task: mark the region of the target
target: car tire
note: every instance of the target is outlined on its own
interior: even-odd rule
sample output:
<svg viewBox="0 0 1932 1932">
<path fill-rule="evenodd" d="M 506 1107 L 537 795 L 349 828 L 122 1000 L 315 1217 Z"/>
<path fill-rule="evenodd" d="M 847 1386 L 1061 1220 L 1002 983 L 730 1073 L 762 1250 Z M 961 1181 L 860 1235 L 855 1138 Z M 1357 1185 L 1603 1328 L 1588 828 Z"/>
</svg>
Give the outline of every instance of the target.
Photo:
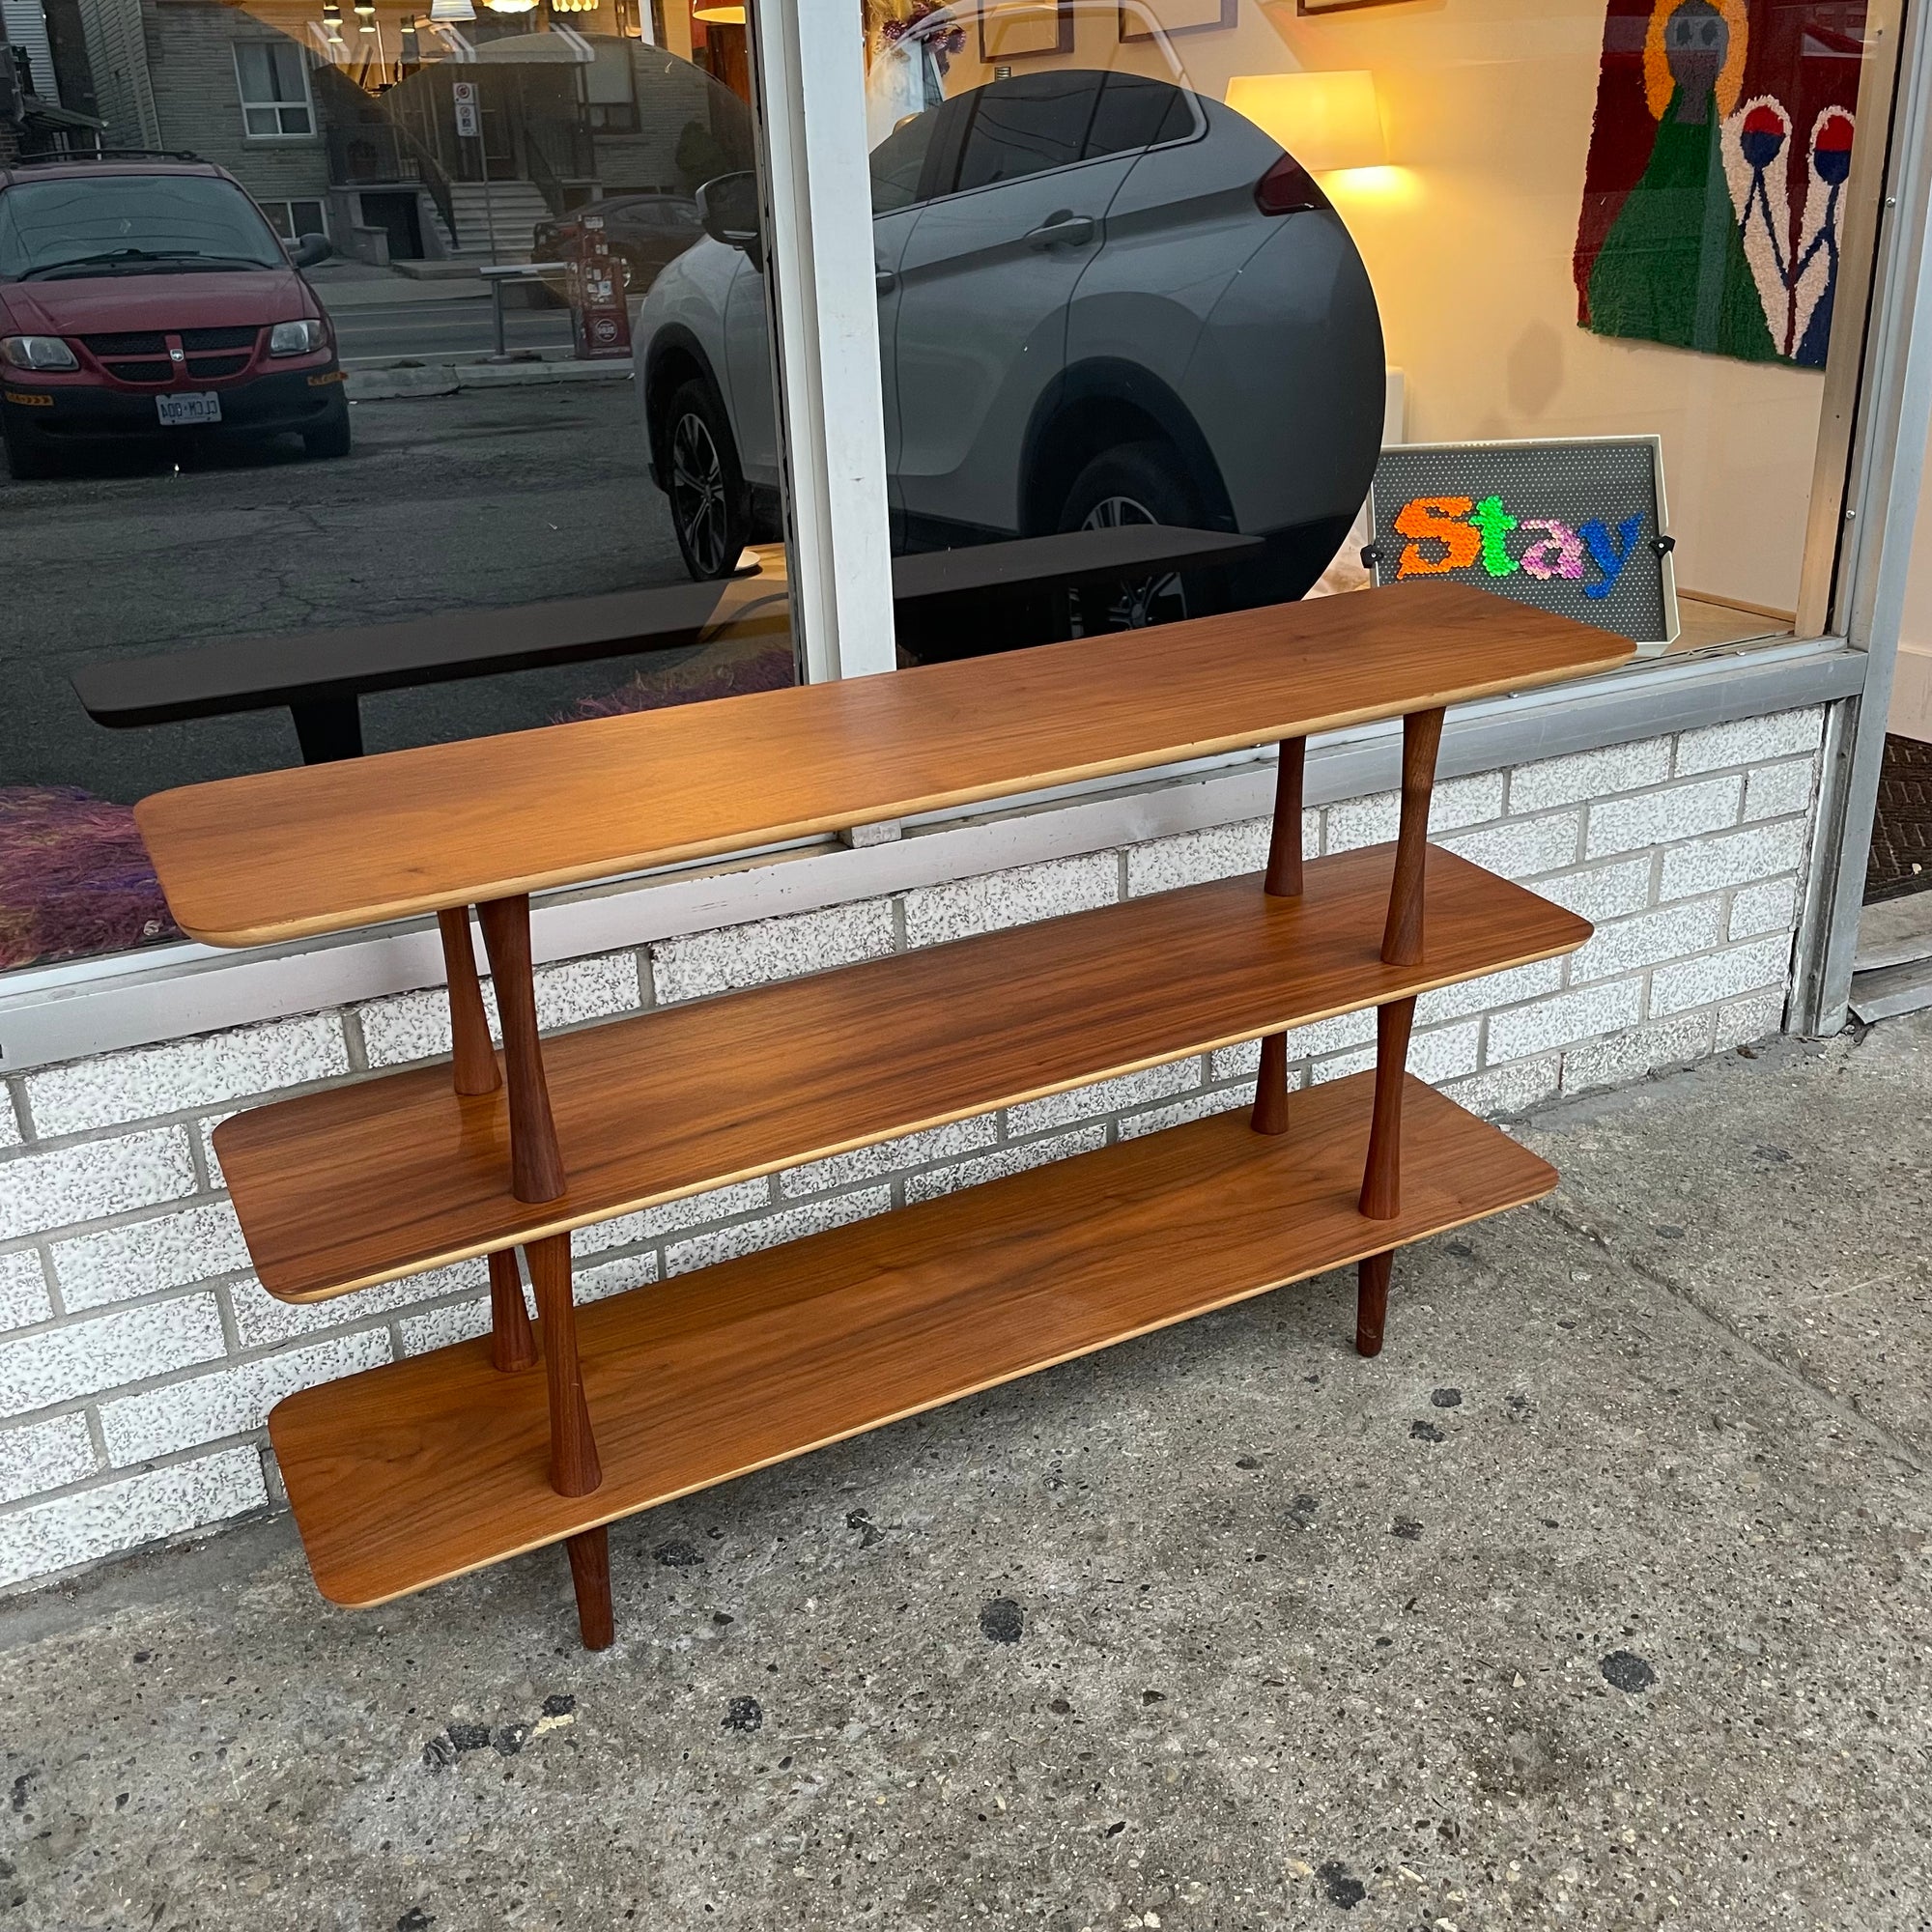
<svg viewBox="0 0 1932 1932">
<path fill-rule="evenodd" d="M 741 554 L 751 538 L 745 489 L 735 445 L 720 401 L 709 383 L 694 378 L 673 390 L 664 409 L 659 439 L 674 532 L 688 574 L 699 582 L 734 576 Z"/>
<path fill-rule="evenodd" d="M 42 437 L 29 429 L 7 427 L 2 434 L 8 470 L 14 480 L 22 482 L 44 479 L 53 475 L 57 469 L 56 456 Z"/>
<path fill-rule="evenodd" d="M 349 455 L 352 447 L 352 425 L 346 402 L 317 428 L 301 432 L 306 456 L 311 459 L 339 459 Z"/>
<path fill-rule="evenodd" d="M 1141 522 L 1189 529 L 1206 526 L 1208 518 L 1198 490 L 1173 446 L 1155 440 L 1114 446 L 1090 460 L 1077 475 L 1063 504 L 1058 527 L 1064 532 Z M 1128 586 L 1098 612 L 1074 609 L 1070 627 L 1083 636 L 1174 620 L 1191 615 L 1186 586 L 1179 574 L 1167 573 Z"/>
</svg>

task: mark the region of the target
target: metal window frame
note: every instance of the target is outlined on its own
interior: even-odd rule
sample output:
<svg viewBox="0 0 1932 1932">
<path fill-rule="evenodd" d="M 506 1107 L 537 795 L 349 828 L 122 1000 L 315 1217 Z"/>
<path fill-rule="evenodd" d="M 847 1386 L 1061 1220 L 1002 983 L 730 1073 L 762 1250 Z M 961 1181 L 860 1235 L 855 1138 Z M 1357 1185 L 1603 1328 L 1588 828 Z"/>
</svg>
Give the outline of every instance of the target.
<svg viewBox="0 0 1932 1932">
<path fill-rule="evenodd" d="M 882 388 L 860 16 L 851 0 L 786 0 L 748 8 L 748 32 L 760 143 L 760 185 L 766 219 L 766 290 L 771 325 L 794 646 L 802 675 L 810 682 L 893 670 L 895 665 Z"/>
<path fill-rule="evenodd" d="M 1914 532 L 1932 415 L 1932 9 L 1903 0 L 1875 0 L 1866 34 L 1890 50 L 1889 59 L 1869 63 L 1861 103 L 1859 156 L 1879 175 L 1878 190 L 1855 200 L 1868 233 L 1847 237 L 1846 282 L 1868 289 L 1857 360 L 1848 355 L 1828 370 L 1827 423 L 1821 445 L 1800 622 L 1829 600 L 1830 622 L 1863 660 L 1863 683 L 1827 720 L 1824 771 L 1794 966 L 1787 1028 L 1812 1037 L 1836 1033 L 1845 1023 Z M 1869 138 L 1876 117 L 1873 94 L 1895 77 L 1884 144 Z M 1829 468 L 1835 458 L 1845 466 L 1835 484 Z M 1855 260 L 1863 271 L 1854 283 L 1848 272 Z"/>
</svg>

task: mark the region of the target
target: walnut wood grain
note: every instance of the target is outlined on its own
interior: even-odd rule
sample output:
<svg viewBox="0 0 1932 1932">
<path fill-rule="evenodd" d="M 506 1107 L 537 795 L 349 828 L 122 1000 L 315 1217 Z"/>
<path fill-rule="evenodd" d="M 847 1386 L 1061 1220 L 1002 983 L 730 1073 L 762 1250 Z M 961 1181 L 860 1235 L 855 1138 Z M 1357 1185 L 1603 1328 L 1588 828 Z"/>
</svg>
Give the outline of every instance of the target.
<svg viewBox="0 0 1932 1932">
<path fill-rule="evenodd" d="M 1357 1264 L 1358 1286 L 1355 1348 L 1360 1356 L 1372 1358 L 1380 1354 L 1384 1342 L 1388 1297 L 1394 1259 L 1394 1251 L 1364 1257 Z"/>
<path fill-rule="evenodd" d="M 1084 639 L 1018 653 L 215 781 L 150 796 L 135 810 L 175 919 L 190 936 L 223 947 L 261 944 L 365 925 L 1054 784 L 1300 737 L 1325 729 L 1612 669 L 1633 657 L 1629 642 L 1562 617 L 1453 583 L 1403 585 Z"/>
<path fill-rule="evenodd" d="M 505 1094 L 457 1097 L 442 1066 L 424 1066 L 239 1114 L 217 1127 L 214 1143 L 262 1282 L 283 1300 L 313 1300 L 1006 1104 L 1573 950 L 1590 934 L 1587 922 L 1443 852 L 1430 867 L 1431 956 L 1422 968 L 1388 968 L 1378 957 L 1393 853 L 1387 846 L 1310 863 L 1301 899 L 1269 900 L 1253 874 L 626 1019 L 545 1041 L 546 1067 L 570 1186 L 553 1207 L 524 1206 L 508 1185 Z"/>
<path fill-rule="evenodd" d="M 452 1035 L 452 1068 L 454 1092 L 472 1096 L 497 1090 L 500 1077 L 484 1007 L 469 926 L 468 906 L 443 910 L 437 915 L 443 952 Z"/>
<path fill-rule="evenodd" d="M 550 1487 L 547 1406 L 537 1378 L 497 1376 L 482 1340 L 443 1350 L 295 1394 L 272 1411 L 270 1432 L 318 1585 L 336 1604 L 369 1605 L 903 1416 L 1546 1194 L 1557 1177 L 1538 1156 L 1413 1082 L 1405 1208 L 1396 1222 L 1367 1222 L 1354 1202 L 1369 1128 L 1373 1082 L 1364 1074 L 1298 1095 L 1296 1134 L 1285 1142 L 1253 1135 L 1241 1115 L 1220 1115 L 600 1301 L 579 1311 L 582 1369 L 606 1477 L 595 1495 L 566 1499 Z"/>
<path fill-rule="evenodd" d="M 1381 957 L 1390 964 L 1413 965 L 1424 957 L 1424 885 L 1428 856 L 1429 816 L 1444 714 L 1440 709 L 1414 713 L 1405 719 L 1400 830 Z"/>
<path fill-rule="evenodd" d="M 491 1254 L 488 1259 L 492 1312 L 492 1346 L 494 1366 L 501 1373 L 518 1373 L 534 1366 L 538 1357 L 514 1249 L 505 1249 Z"/>
<path fill-rule="evenodd" d="M 553 1203 L 565 1193 L 565 1173 L 549 1096 L 535 1006 L 527 898 L 520 896 L 485 902 L 477 908 L 491 963 L 504 1045 L 504 1063 L 507 1074 L 509 1162 L 513 1194 L 521 1203 Z"/>
<path fill-rule="evenodd" d="M 550 1483 L 559 1496 L 580 1497 L 595 1492 L 604 1480 L 582 1383 L 577 1318 L 573 1298 L 569 1236 L 560 1235 L 530 1242 L 526 1250 L 537 1301 L 547 1389 L 551 1437 Z"/>
<path fill-rule="evenodd" d="M 1391 1220 L 1400 1212 L 1404 1160 L 1403 1107 L 1409 1084 L 1405 1073 L 1416 1002 L 1411 998 L 1383 1005 L 1378 1011 L 1378 1037 L 1373 1122 L 1359 1200 L 1361 1213 L 1373 1220 Z"/>
</svg>

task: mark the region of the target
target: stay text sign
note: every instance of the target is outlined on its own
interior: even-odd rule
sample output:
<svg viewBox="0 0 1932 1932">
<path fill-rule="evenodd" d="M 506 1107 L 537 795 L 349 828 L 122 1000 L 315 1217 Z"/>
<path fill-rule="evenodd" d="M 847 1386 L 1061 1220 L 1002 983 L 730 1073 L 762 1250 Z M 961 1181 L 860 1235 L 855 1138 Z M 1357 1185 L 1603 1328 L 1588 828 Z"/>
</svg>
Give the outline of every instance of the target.
<svg viewBox="0 0 1932 1932">
<path fill-rule="evenodd" d="M 1396 445 L 1382 451 L 1372 491 L 1372 568 L 1378 584 L 1447 576 L 1586 621 L 1657 650 L 1677 637 L 1678 616 L 1658 438 Z"/>
</svg>

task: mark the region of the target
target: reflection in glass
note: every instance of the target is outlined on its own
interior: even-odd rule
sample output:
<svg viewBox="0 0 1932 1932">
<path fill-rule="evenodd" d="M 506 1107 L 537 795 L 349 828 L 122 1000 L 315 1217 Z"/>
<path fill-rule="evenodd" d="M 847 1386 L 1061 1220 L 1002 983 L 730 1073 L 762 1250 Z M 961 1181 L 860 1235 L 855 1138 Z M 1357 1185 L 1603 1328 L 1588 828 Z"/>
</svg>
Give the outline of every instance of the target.
<svg viewBox="0 0 1932 1932">
<path fill-rule="evenodd" d="M 753 524 L 733 455 L 696 447 L 690 427 L 724 419 L 712 394 L 686 395 L 681 461 L 656 463 L 633 370 L 634 319 L 654 286 L 705 238 L 699 190 L 755 167 L 744 14 L 668 0 L 328 0 L 216 7 L 159 0 L 53 0 L 44 42 L 17 49 L 30 87 L 16 162 L 0 176 L 0 505 L 10 532 L 9 623 L 0 630 L 11 714 L 0 777 L 0 969 L 171 936 L 127 810 L 145 792 L 360 745 L 370 751 L 724 696 L 794 678 L 779 520 L 763 497 Z M 298 744 L 290 708 L 242 705 L 139 730 L 90 723 L 67 678 L 75 669 L 254 639 L 296 646 L 320 676 L 343 653 L 425 665 L 466 650 L 477 611 L 510 614 L 502 634 L 536 640 L 595 632 L 592 659 L 377 691 Z M 741 367 L 733 406 L 776 431 L 769 358 Z M 700 480 L 696 514 L 675 522 L 677 475 Z M 711 603 L 692 603 L 693 574 L 716 586 Z"/>
<path fill-rule="evenodd" d="M 1284 0 L 1108 0 L 1003 6 L 1015 31 L 988 48 L 973 7 L 862 0 L 895 546 L 902 551 L 1145 517 L 1266 536 L 1267 565 L 1151 584 L 1101 613 L 1069 603 L 1001 643 L 1364 585 L 1360 492 L 1379 442 L 1662 436 L 1685 618 L 1680 649 L 1733 642 L 1787 629 L 1795 607 L 1848 198 L 1863 9 L 1835 0 L 1522 0 L 1304 13 Z"/>
</svg>

